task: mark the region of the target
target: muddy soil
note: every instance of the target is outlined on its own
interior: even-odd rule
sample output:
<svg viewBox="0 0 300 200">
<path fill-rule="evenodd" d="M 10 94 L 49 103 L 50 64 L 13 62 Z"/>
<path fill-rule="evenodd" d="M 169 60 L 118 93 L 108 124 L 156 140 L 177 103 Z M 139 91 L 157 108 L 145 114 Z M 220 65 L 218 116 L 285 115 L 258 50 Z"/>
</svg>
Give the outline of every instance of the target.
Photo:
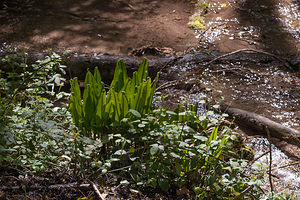
<svg viewBox="0 0 300 200">
<path fill-rule="evenodd" d="M 40 1 L 39 3 L 29 0 L 27 6 L 18 8 L 14 7 L 0 10 L 0 40 L 3 44 L 5 42 L 27 51 L 33 51 L 44 52 L 52 49 L 57 52 L 62 52 L 65 50 L 82 53 L 104 53 L 122 55 L 126 55 L 133 50 L 145 46 L 149 46 L 163 48 L 172 48 L 175 52 L 179 52 L 183 53 L 186 49 L 192 46 L 197 46 L 198 41 L 195 37 L 194 31 L 188 28 L 187 25 L 189 16 L 194 12 L 194 5 L 190 4 L 188 0 L 167 0 L 161 1 L 145 0 L 100 0 L 102 1 L 90 0 L 85 1 L 79 0 L 69 1 L 65 0 L 55 1 Z"/>
<path fill-rule="evenodd" d="M 210 4 L 210 11 L 206 16 L 206 30 L 198 35 L 203 46 L 207 48 L 214 48 L 224 52 L 229 52 L 244 48 L 259 49 L 269 52 L 282 55 L 289 54 L 293 54 L 299 57 L 300 50 L 300 3 L 296 0 L 244 0 L 240 1 L 232 0 L 209 0 Z"/>
<path fill-rule="evenodd" d="M 0 6 L 0 42 L 14 45 L 21 49 L 29 51 L 46 51 L 50 49 L 61 52 L 65 50 L 83 53 L 104 53 L 122 55 L 126 55 L 136 49 L 146 46 L 150 46 L 162 48 L 170 48 L 179 54 L 193 47 L 198 51 L 217 49 L 223 52 L 228 52 L 244 48 L 260 49 L 279 54 L 292 54 L 299 57 L 300 41 L 300 27 L 299 0 L 245 0 L 241 1 L 229 0 L 207 0 L 210 4 L 209 11 L 206 17 L 206 30 L 196 33 L 187 27 L 188 19 L 195 11 L 195 1 L 183 0 L 165 0 L 161 1 L 149 0 L 145 1 L 139 0 L 104 0 L 100 1 L 92 0 L 85 1 L 79 0 L 69 1 L 65 0 L 57 1 L 39 1 L 27 0 L 24 2 L 19 0 L 17 4 L 5 0 Z"/>
</svg>

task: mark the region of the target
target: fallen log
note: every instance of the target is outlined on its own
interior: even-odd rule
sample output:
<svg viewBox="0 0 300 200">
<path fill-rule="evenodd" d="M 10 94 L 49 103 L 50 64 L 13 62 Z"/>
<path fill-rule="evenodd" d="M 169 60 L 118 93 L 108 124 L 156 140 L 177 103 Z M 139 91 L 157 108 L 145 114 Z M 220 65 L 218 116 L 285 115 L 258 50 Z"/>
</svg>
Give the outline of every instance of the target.
<svg viewBox="0 0 300 200">
<path fill-rule="evenodd" d="M 103 78 L 109 80 L 113 78 L 114 71 L 116 64 L 119 59 L 122 59 L 129 74 L 130 74 L 137 70 L 143 58 L 138 57 L 126 56 L 122 56 L 103 54 L 80 54 L 76 53 L 64 54 L 58 53 L 62 58 L 63 62 L 68 68 L 67 72 L 71 78 L 73 77 L 77 77 L 83 81 L 88 68 L 92 70 L 97 66 Z M 152 78 L 156 76 L 157 72 L 169 65 L 174 64 L 181 64 L 187 62 L 195 61 L 200 62 L 207 62 L 213 59 L 215 57 L 212 55 L 208 55 L 204 53 L 192 55 L 188 54 L 181 56 L 176 56 L 162 57 L 148 58 L 149 74 Z M 45 58 L 50 53 L 41 53 L 31 52 L 27 54 L 27 64 L 31 65 L 37 61 Z M 19 52 L 2 52 L 0 54 L 0 58 L 2 58 L 6 56 L 13 57 L 13 56 L 21 58 L 23 53 Z M 6 66 L 2 61 L 2 59 L 0 59 L 0 64 L 2 70 L 10 70 L 10 66 Z"/>
<path fill-rule="evenodd" d="M 205 52 L 175 56 L 163 57 L 148 57 L 149 74 L 151 77 L 155 77 L 157 72 L 167 68 L 168 66 L 177 65 L 183 65 L 190 63 L 208 65 L 214 60 L 214 63 L 231 62 L 242 62 L 265 63 L 272 63 L 276 62 L 272 56 L 260 53 L 253 53 L 239 52 L 227 55 L 218 51 L 214 51 L 209 53 Z M 129 74 L 137 70 L 142 61 L 141 57 L 111 55 L 107 54 L 88 54 L 70 53 L 66 54 L 62 53 L 58 53 L 62 58 L 63 62 L 68 68 L 67 72 L 70 78 L 75 77 L 75 76 L 82 80 L 84 79 L 86 72 L 88 68 L 92 70 L 97 66 L 104 79 L 111 80 L 113 76 L 115 65 L 119 59 L 123 59 L 124 62 Z M 44 59 L 50 53 L 27 52 L 27 64 L 32 64 L 39 60 Z M 17 56 L 22 56 L 23 52 L 10 52 L 2 51 L 0 54 L 0 58 Z M 1 58 L 0 61 L 0 66 L 3 71 L 5 66 L 3 63 Z M 276 65 L 284 67 L 284 63 L 277 62 Z"/>
<path fill-rule="evenodd" d="M 263 136 L 267 138 L 267 132 L 269 130 L 271 138 L 271 142 L 289 156 L 294 157 L 292 158 L 300 159 L 300 131 L 290 128 L 284 126 L 267 118 L 257 114 L 236 108 L 231 107 L 225 104 L 221 104 L 221 111 L 226 113 L 230 116 L 235 118 L 235 122 L 239 125 L 239 127 L 247 133 L 252 133 Z"/>
<path fill-rule="evenodd" d="M 90 189 L 92 188 L 90 184 L 80 184 L 76 182 L 72 183 L 60 184 L 56 184 L 47 186 L 36 185 L 32 185 L 14 186 L 0 186 L 0 190 L 2 191 L 15 190 L 25 190 L 23 189 L 30 190 L 43 190 L 47 189 L 54 190 L 61 190 L 77 188 L 80 189 Z"/>
</svg>

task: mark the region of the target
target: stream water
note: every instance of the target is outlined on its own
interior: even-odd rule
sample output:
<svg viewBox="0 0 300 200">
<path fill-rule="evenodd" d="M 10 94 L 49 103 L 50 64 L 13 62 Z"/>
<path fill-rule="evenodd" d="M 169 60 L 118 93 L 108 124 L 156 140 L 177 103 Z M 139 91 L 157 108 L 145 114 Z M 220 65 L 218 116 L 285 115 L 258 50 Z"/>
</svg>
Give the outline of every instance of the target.
<svg viewBox="0 0 300 200">
<path fill-rule="evenodd" d="M 191 101 L 199 101 L 204 98 L 207 99 L 216 99 L 223 95 L 225 103 L 235 107 L 262 115 L 285 126 L 300 130 L 300 73 L 292 73 L 280 68 L 278 63 L 248 63 L 236 62 L 234 63 L 224 63 L 207 67 L 196 65 L 186 65 L 180 67 L 181 71 L 180 76 L 188 84 L 192 85 L 190 91 L 185 98 L 191 98 Z M 267 0 L 255 1 L 243 0 L 239 1 L 233 0 L 209 0 L 210 6 L 210 11 L 206 17 L 206 30 L 198 32 L 197 36 L 200 40 L 200 44 L 202 48 L 209 49 L 215 48 L 221 51 L 230 52 L 243 48 L 252 49 L 258 49 L 276 54 L 282 56 L 288 54 L 295 56 L 291 59 L 299 62 L 300 48 L 300 4 L 298 0 Z M 286 188 L 294 189 L 298 194 L 300 200 L 300 164 L 290 165 L 294 162 L 272 144 L 272 164 L 274 177 L 273 178 L 277 190 L 282 190 Z M 268 150 L 269 143 L 267 139 L 258 137 L 246 137 L 248 145 L 252 147 L 255 151 L 255 158 Z M 269 156 L 265 155 L 256 162 L 267 165 L 269 164 Z M 204 88 L 210 88 L 213 89 L 209 92 Z M 221 95 L 214 91 L 222 91 Z M 183 91 L 178 92 L 182 97 Z"/>
<path fill-rule="evenodd" d="M 244 0 L 240 1 L 232 0 L 208 0 L 210 4 L 210 12 L 205 16 L 206 22 L 206 30 L 198 33 L 197 37 L 200 38 L 200 44 L 205 48 L 214 48 L 227 52 L 243 48 L 263 49 L 269 52 L 283 54 L 300 54 L 300 5 L 298 0 L 264 0 L 256 1 Z"/>
<path fill-rule="evenodd" d="M 187 63 L 181 66 L 172 66 L 166 74 L 169 76 L 175 76 L 180 85 L 170 88 L 163 89 L 163 93 L 169 94 L 167 100 L 170 104 L 175 104 L 182 100 L 189 100 L 190 103 L 199 102 L 203 102 L 217 104 L 224 102 L 238 108 L 259 114 L 269 118 L 288 127 L 300 130 L 300 80 L 297 73 L 293 73 L 287 72 L 274 65 L 274 63 L 263 63 L 238 62 L 236 63 L 225 63 L 206 66 Z M 290 159 L 272 144 L 272 154 L 273 180 L 276 191 L 281 191 L 287 189 L 295 190 L 298 196 L 300 195 L 300 164 L 293 165 L 294 161 Z M 267 139 L 260 137 L 256 137 L 244 135 L 246 143 L 254 149 L 255 157 L 257 157 L 269 150 L 269 143 Z M 269 153 L 258 160 L 255 164 L 269 166 Z M 200 109 L 200 113 L 206 113 L 205 104 L 201 104 Z M 219 115 L 215 115 L 214 118 L 219 118 Z M 265 187 L 269 187 L 268 183 Z"/>
</svg>

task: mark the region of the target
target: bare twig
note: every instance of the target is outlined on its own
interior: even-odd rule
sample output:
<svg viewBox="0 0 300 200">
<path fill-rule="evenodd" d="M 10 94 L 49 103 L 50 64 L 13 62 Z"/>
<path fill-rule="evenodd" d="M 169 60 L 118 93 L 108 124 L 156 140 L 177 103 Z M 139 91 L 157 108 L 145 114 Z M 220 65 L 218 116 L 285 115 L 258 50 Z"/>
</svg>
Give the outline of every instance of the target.
<svg viewBox="0 0 300 200">
<path fill-rule="evenodd" d="M 272 193 L 274 191 L 272 181 L 272 173 L 271 175 L 272 167 L 272 153 L 271 144 L 272 146 L 271 141 L 271 139 L 270 132 L 268 127 L 266 127 L 267 136 L 269 141 L 269 154 L 270 152 L 269 156 L 270 154 L 269 163 L 269 179 L 271 190 Z"/>
<path fill-rule="evenodd" d="M 128 3 L 127 6 L 133 10 L 136 10 L 135 7 Z"/>
<path fill-rule="evenodd" d="M 167 62 L 157 73 L 158 76 L 162 70 L 171 64 L 174 64 L 178 59 L 183 58 L 183 56 L 180 56 L 176 57 Z M 151 84 L 152 86 L 154 84 L 155 80 L 156 79 L 154 79 Z"/>
<path fill-rule="evenodd" d="M 252 194 L 249 195 L 253 198 L 251 199 L 258 200 L 253 194 Z"/>
<path fill-rule="evenodd" d="M 300 165 L 300 162 L 294 162 L 296 163 L 292 163 L 282 166 L 277 167 L 274 169 L 279 169 L 284 168 L 295 165 Z"/>
<path fill-rule="evenodd" d="M 288 68 L 289 70 L 293 70 L 293 68 L 288 64 L 286 60 L 284 60 L 279 57 L 275 55 L 264 51 L 253 49 L 239 49 L 241 50 L 237 50 L 226 54 L 224 54 L 215 58 L 206 64 L 207 65 L 208 65 L 221 58 L 225 57 L 241 52 L 246 51 L 250 51 L 264 54 L 270 56 L 274 57 L 275 58 L 284 64 L 284 66 Z"/>
<path fill-rule="evenodd" d="M 243 198 L 247 192 L 248 193 L 251 189 L 252 190 L 254 186 L 252 185 L 251 185 L 243 191 L 236 197 L 233 199 L 236 200 Z"/>
<path fill-rule="evenodd" d="M 101 200 L 105 200 L 105 199 L 100 192 L 97 187 L 96 184 L 89 180 L 86 181 L 88 181 L 91 186 L 92 184 L 92 186 L 95 191 L 97 195 Z"/>
<path fill-rule="evenodd" d="M 122 171 L 122 170 L 130 168 L 132 166 L 126 166 L 121 168 L 110 170 L 109 173 L 118 171 Z"/>
<path fill-rule="evenodd" d="M 90 184 L 80 184 L 80 186 L 77 182 L 73 182 L 73 183 L 60 184 L 56 184 L 47 186 L 42 186 L 28 185 L 27 184 L 26 189 L 30 190 L 39 189 L 46 189 L 59 190 L 73 188 L 79 188 L 86 189 L 90 188 Z M 0 190 L 5 190 L 3 191 L 12 190 L 23 190 L 23 186 L 10 186 L 12 187 L 6 186 L 0 186 Z"/>
<path fill-rule="evenodd" d="M 176 85 L 176 82 L 178 81 L 174 80 L 173 81 L 169 81 L 161 85 L 155 89 L 155 92 L 160 91 L 158 90 L 164 89 L 168 87 L 170 87 Z"/>
<path fill-rule="evenodd" d="M 251 165 L 256 161 L 267 154 L 270 153 L 270 150 L 269 150 L 265 152 L 256 158 L 252 160 L 249 164 L 250 165 Z"/>
</svg>

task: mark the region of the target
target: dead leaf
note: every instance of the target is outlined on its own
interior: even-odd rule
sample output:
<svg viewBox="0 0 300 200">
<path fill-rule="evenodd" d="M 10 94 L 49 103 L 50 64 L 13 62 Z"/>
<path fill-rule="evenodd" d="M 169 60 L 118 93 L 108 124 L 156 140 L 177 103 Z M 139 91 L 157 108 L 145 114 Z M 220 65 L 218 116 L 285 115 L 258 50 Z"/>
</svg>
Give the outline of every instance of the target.
<svg viewBox="0 0 300 200">
<path fill-rule="evenodd" d="M 192 4 L 196 4 L 198 2 L 196 1 L 191 1 L 188 3 Z"/>
<path fill-rule="evenodd" d="M 237 34 L 240 36 L 241 36 L 247 32 L 242 31 Z"/>
<path fill-rule="evenodd" d="M 291 80 L 291 84 L 295 85 L 296 84 L 298 83 L 294 80 Z"/>
</svg>

